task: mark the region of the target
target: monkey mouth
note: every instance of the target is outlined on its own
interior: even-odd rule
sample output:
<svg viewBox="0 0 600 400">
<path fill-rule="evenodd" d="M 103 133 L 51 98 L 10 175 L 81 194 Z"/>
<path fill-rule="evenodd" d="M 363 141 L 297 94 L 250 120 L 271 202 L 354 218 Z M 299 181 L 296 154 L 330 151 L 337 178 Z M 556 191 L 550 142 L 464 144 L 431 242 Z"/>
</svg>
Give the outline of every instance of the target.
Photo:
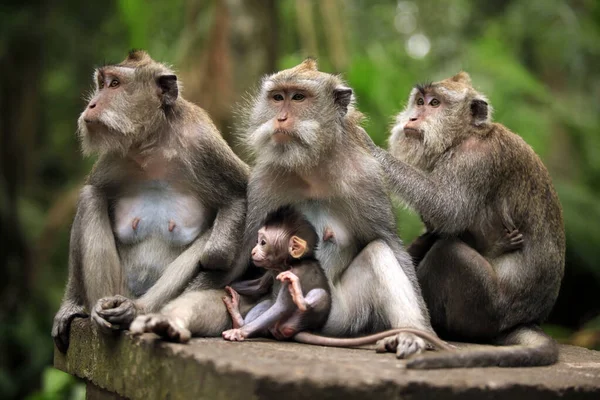
<svg viewBox="0 0 600 400">
<path fill-rule="evenodd" d="M 263 267 L 267 264 L 265 260 L 256 259 L 252 258 L 252 261 L 255 266 L 259 267 Z"/>
<path fill-rule="evenodd" d="M 286 130 L 280 129 L 278 129 L 273 132 L 272 137 L 273 141 L 278 144 L 280 144 L 287 143 L 293 140 L 293 132 Z"/>
<path fill-rule="evenodd" d="M 409 138 L 414 138 L 420 140 L 423 138 L 423 132 L 415 128 L 409 127 L 404 127 L 403 131 L 404 131 L 405 136 Z"/>
</svg>

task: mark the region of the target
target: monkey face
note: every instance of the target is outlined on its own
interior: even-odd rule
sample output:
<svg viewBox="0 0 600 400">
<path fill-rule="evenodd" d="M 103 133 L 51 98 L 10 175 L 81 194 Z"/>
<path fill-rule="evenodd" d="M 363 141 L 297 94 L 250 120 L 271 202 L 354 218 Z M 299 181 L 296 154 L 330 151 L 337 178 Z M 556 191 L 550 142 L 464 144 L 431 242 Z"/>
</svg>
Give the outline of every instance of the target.
<svg viewBox="0 0 600 400">
<path fill-rule="evenodd" d="M 141 144 L 166 120 L 165 111 L 166 107 L 173 105 L 178 96 L 177 79 L 167 68 L 154 61 L 145 52 L 132 52 L 126 60 L 120 64 L 101 67 L 96 70 L 94 76 L 95 88 L 87 106 L 80 116 L 78 122 L 78 131 L 85 154 L 116 151 L 126 153 L 133 143 Z"/>
<path fill-rule="evenodd" d="M 450 147 L 457 137 L 468 133 L 472 126 L 480 124 L 482 120 L 487 119 L 487 103 L 471 86 L 470 79 L 466 73 L 462 72 L 453 77 L 439 82 L 423 85 L 416 85 L 411 92 L 407 106 L 397 117 L 389 140 L 390 150 L 394 156 L 419 168 L 428 170 L 436 158 Z M 480 111 L 480 104 L 485 106 L 485 111 Z"/>
<path fill-rule="evenodd" d="M 277 165 L 289 169 L 310 168 L 318 164 L 323 154 L 334 145 L 342 129 L 335 129 L 340 122 L 340 117 L 345 115 L 352 96 L 352 90 L 342 85 L 340 80 L 335 76 L 317 71 L 315 60 L 308 60 L 291 69 L 282 71 L 269 77 L 264 81 L 260 92 L 255 99 L 249 120 L 248 135 L 248 144 L 256 153 L 259 161 Z"/>
<path fill-rule="evenodd" d="M 257 243 L 253 249 L 251 254 L 253 263 L 259 267 L 269 269 L 283 269 L 284 262 L 287 257 L 287 249 L 283 248 L 279 242 L 279 236 L 275 230 L 268 230 L 264 227 L 259 230 Z"/>
</svg>

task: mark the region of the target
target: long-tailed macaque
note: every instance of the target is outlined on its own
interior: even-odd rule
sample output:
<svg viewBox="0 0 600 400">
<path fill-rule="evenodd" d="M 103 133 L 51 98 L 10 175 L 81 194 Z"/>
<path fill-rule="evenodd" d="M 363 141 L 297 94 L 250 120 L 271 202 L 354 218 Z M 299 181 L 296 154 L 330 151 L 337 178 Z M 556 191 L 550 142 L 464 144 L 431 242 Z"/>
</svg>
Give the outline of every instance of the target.
<svg viewBox="0 0 600 400">
<path fill-rule="evenodd" d="M 404 201 L 421 215 L 427 231 L 408 248 L 417 263 L 417 274 L 436 332 L 446 339 L 484 342 L 510 346 L 448 354 L 428 354 L 408 360 L 408 368 L 433 368 L 487 366 L 524 366 L 547 365 L 556 362 L 558 354 L 557 344 L 537 327 L 548 315 L 557 297 L 564 269 L 565 255 L 565 238 L 561 208 L 548 172 L 537 155 L 521 138 L 500 124 L 491 122 L 491 109 L 486 98 L 472 87 L 469 76 L 462 72 L 453 77 L 429 85 L 418 85 L 412 90 L 406 109 L 398 115 L 389 141 L 391 155 L 378 148 L 372 148 L 388 177 L 389 185 Z"/>
<path fill-rule="evenodd" d="M 70 323 L 73 317 L 91 315 L 95 324 L 104 329 L 126 328 L 137 314 L 155 311 L 187 289 L 220 288 L 242 272 L 246 265 L 236 260 L 244 228 L 248 168 L 230 149 L 204 111 L 181 97 L 177 77 L 169 67 L 152 60 L 144 51 L 132 51 L 122 63 L 100 67 L 94 73 L 95 89 L 78 123 L 84 153 L 99 155 L 98 159 L 81 192 L 71 233 L 68 282 L 62 304 L 55 318 L 52 334 L 58 349 L 67 351 Z M 184 329 L 176 334 L 188 335 Z"/>
</svg>

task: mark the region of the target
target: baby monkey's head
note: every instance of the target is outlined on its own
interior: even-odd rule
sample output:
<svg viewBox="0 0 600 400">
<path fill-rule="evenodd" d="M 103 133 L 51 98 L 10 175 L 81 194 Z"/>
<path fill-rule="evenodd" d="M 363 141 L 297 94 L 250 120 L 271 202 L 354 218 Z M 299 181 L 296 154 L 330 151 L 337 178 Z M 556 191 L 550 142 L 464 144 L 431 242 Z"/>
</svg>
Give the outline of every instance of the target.
<svg viewBox="0 0 600 400">
<path fill-rule="evenodd" d="M 285 206 L 269 214 L 266 219 L 264 226 L 258 232 L 258 238 L 256 246 L 252 249 L 252 260 L 256 266 L 269 269 L 284 270 L 289 263 L 296 259 L 300 259 L 314 256 L 318 240 L 318 236 L 315 229 L 301 213 L 289 206 Z"/>
</svg>

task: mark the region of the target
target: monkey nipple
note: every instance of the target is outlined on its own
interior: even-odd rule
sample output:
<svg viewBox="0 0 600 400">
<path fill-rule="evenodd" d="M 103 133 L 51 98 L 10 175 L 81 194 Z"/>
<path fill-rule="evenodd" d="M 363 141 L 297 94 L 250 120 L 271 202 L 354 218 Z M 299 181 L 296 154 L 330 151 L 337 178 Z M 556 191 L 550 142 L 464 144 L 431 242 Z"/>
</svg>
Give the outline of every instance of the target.
<svg viewBox="0 0 600 400">
<path fill-rule="evenodd" d="M 176 225 L 174 221 L 170 219 L 168 227 L 169 232 L 173 232 L 174 228 L 175 230 Z"/>
<path fill-rule="evenodd" d="M 134 231 L 137 230 L 140 220 L 140 219 L 141 218 L 137 217 L 132 220 L 132 228 Z"/>
<path fill-rule="evenodd" d="M 332 229 L 328 227 L 327 227 L 324 232 L 323 235 L 323 242 L 331 241 L 333 242 L 335 238 L 335 235 Z"/>
</svg>

